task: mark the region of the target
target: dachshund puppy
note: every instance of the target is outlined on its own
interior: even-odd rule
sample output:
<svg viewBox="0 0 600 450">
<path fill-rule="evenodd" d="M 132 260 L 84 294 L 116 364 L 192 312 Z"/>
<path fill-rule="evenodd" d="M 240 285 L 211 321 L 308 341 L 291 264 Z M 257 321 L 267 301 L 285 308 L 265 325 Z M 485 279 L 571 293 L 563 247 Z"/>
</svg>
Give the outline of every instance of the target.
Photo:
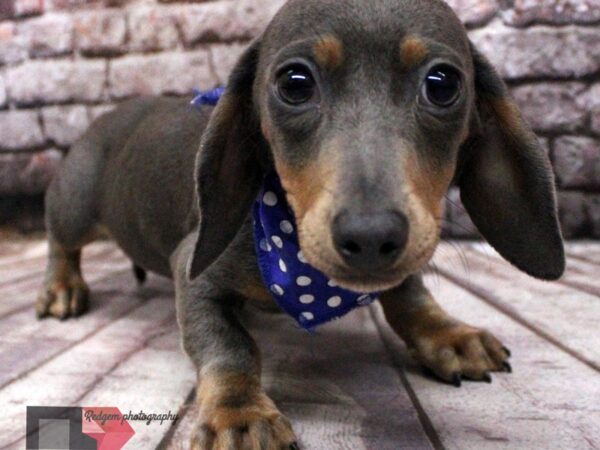
<svg viewBox="0 0 600 450">
<path fill-rule="evenodd" d="M 442 379 L 459 384 L 461 379 L 489 380 L 490 372 L 508 370 L 508 352 L 493 335 L 448 316 L 423 285 L 420 273 L 433 254 L 439 239 L 444 196 L 453 181 L 460 187 L 463 203 L 481 233 L 501 255 L 524 272 L 542 279 L 557 279 L 564 271 L 564 252 L 557 217 L 552 170 L 547 156 L 507 94 L 507 88 L 485 58 L 472 46 L 460 21 L 443 0 L 290 0 L 240 59 L 217 106 L 193 110 L 185 99 L 146 98 L 129 101 L 99 119 L 72 149 L 46 195 L 50 255 L 45 284 L 36 306 L 38 315 L 62 318 L 79 315 L 87 308 L 88 290 L 79 271 L 80 248 L 100 235 L 108 233 L 139 267 L 174 278 L 178 319 L 185 349 L 197 367 L 200 414 L 192 439 L 193 449 L 235 450 L 249 444 L 251 449 L 297 449 L 293 428 L 262 389 L 259 349 L 235 316 L 239 300 L 273 301 L 261 278 L 253 236 L 251 211 L 267 173 L 277 174 L 294 217 L 304 260 L 334 283 L 353 292 L 378 292 L 387 319 L 417 360 Z"/>
</svg>

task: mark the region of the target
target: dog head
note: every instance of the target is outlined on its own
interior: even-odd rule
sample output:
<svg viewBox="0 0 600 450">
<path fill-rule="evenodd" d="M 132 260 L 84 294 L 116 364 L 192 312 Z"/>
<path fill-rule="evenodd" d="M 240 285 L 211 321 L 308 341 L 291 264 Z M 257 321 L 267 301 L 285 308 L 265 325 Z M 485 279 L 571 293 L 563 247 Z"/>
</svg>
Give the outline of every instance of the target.
<svg viewBox="0 0 600 450">
<path fill-rule="evenodd" d="M 231 76 L 226 93 L 215 110 L 204 135 L 197 161 L 197 182 L 202 220 L 196 249 L 191 265 L 191 276 L 197 275 L 225 249 L 244 221 L 257 194 L 264 171 L 274 166 L 282 182 L 297 221 L 300 244 L 307 261 L 345 288 L 361 291 L 385 290 L 401 283 L 408 275 L 421 269 L 431 257 L 439 240 L 445 195 L 453 179 L 459 185 L 463 202 L 478 229 L 505 258 L 522 270 L 538 278 L 555 279 L 564 271 L 564 252 L 557 217 L 553 177 L 548 157 L 508 96 L 506 87 L 487 60 L 472 46 L 459 19 L 442 0 L 290 0 L 240 59 Z"/>
</svg>

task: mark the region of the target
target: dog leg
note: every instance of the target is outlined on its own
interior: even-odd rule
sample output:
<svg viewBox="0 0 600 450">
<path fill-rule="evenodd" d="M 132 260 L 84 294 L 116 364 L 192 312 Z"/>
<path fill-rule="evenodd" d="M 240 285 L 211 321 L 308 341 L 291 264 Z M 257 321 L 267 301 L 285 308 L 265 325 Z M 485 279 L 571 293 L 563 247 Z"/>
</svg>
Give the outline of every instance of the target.
<svg viewBox="0 0 600 450">
<path fill-rule="evenodd" d="M 236 314 L 241 298 L 235 294 L 217 286 L 211 279 L 211 273 L 203 274 L 189 282 L 183 264 L 186 259 L 180 257 L 175 272 L 178 322 L 182 333 L 183 346 L 198 370 L 197 401 L 199 405 L 199 415 L 192 437 L 191 446 L 193 450 L 239 450 L 243 449 L 260 450 L 297 450 L 296 439 L 290 424 L 263 390 L 261 384 L 261 367 L 259 351 L 254 340 L 239 322 Z M 216 272 L 212 266 L 207 272 Z"/>
<path fill-rule="evenodd" d="M 62 320 L 72 316 L 78 316 L 87 311 L 89 290 L 81 275 L 80 264 L 81 249 L 68 250 L 64 247 L 51 236 L 49 236 L 49 257 L 43 286 L 36 303 L 36 313 L 39 319 L 50 315 Z"/>
<path fill-rule="evenodd" d="M 460 386 L 462 377 L 470 379 L 491 382 L 490 371 L 512 371 L 508 361 L 510 352 L 488 331 L 470 326 L 449 316 L 437 303 L 424 285 L 420 275 L 412 275 L 400 286 L 382 295 L 381 301 L 387 321 L 395 331 L 407 344 L 410 354 L 420 363 L 431 370 L 440 378 Z"/>
<path fill-rule="evenodd" d="M 90 130 L 78 142 L 73 145 L 59 172 L 53 179 L 47 191 L 45 199 L 46 213 L 46 226 L 48 231 L 49 255 L 45 279 L 36 304 L 37 317 L 53 316 L 62 319 L 83 314 L 88 306 L 89 289 L 82 278 L 80 268 L 81 248 L 96 239 L 102 232 L 98 222 L 98 207 L 97 184 L 104 163 L 105 149 L 103 142 L 96 131 Z"/>
</svg>

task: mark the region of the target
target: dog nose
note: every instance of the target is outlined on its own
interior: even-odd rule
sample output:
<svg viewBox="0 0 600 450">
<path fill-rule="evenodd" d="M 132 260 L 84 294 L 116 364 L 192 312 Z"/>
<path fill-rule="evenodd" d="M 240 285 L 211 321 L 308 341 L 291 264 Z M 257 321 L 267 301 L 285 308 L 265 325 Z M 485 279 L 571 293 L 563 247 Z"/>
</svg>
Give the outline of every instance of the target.
<svg viewBox="0 0 600 450">
<path fill-rule="evenodd" d="M 385 212 L 372 214 L 360 213 L 352 213 L 346 210 L 335 217 L 333 224 L 333 239 L 337 250 L 349 266 L 359 269 L 377 270 L 389 267 L 393 265 L 405 247 L 408 239 L 409 227 L 408 221 L 405 215 L 397 212 Z"/>
</svg>

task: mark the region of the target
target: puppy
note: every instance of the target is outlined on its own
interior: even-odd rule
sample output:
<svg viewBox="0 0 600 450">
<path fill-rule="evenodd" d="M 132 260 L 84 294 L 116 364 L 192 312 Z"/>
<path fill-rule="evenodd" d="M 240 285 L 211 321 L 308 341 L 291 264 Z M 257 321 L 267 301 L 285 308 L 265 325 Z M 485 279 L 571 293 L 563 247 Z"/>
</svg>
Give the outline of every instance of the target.
<svg viewBox="0 0 600 450">
<path fill-rule="evenodd" d="M 87 307 L 88 290 L 78 269 L 81 247 L 107 232 L 138 266 L 175 279 L 177 312 L 184 348 L 197 367 L 200 414 L 192 439 L 193 449 L 238 449 L 245 440 L 253 450 L 298 448 L 292 427 L 261 388 L 259 350 L 234 313 L 240 299 L 271 301 L 258 270 L 250 212 L 266 173 L 275 172 L 280 179 L 295 219 L 301 249 L 307 262 L 343 288 L 359 292 L 378 292 L 388 322 L 406 343 L 415 358 L 442 379 L 459 384 L 461 379 L 488 380 L 492 371 L 508 370 L 508 352 L 493 335 L 447 316 L 425 288 L 419 273 L 432 255 L 439 240 L 444 196 L 453 180 L 460 188 L 463 202 L 481 233 L 507 260 L 531 276 L 555 280 L 564 271 L 564 252 L 557 218 L 553 177 L 549 159 L 507 95 L 506 87 L 485 58 L 471 44 L 459 19 L 442 0 L 290 0 L 239 60 L 217 107 L 192 110 L 185 99 L 147 98 L 128 101 L 98 120 L 72 149 L 47 193 L 47 222 L 50 252 L 45 284 L 37 303 L 37 315 L 64 318 L 81 314 Z"/>
</svg>

